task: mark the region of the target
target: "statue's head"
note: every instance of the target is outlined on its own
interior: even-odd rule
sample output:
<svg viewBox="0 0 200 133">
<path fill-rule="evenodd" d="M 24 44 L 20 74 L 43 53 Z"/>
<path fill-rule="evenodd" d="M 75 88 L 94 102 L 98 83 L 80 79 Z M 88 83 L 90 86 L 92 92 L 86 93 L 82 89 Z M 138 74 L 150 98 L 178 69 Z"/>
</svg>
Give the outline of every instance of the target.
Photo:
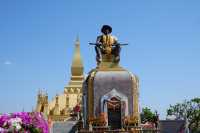
<svg viewBox="0 0 200 133">
<path fill-rule="evenodd" d="M 109 35 L 112 31 L 112 27 L 108 25 L 103 25 L 101 29 L 101 32 L 107 35 L 108 33 Z"/>
</svg>

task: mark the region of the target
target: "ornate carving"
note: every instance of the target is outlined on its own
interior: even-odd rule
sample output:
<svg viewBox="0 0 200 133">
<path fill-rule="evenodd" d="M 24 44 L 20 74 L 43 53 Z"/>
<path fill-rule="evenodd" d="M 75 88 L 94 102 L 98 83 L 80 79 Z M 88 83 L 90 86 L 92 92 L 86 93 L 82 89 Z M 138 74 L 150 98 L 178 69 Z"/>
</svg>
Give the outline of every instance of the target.
<svg viewBox="0 0 200 133">
<path fill-rule="evenodd" d="M 94 77 L 96 73 L 95 69 L 93 72 L 92 70 L 92 74 L 91 72 L 89 79 L 88 80 L 88 108 L 89 118 L 93 118 L 94 112 L 94 99 L 93 101 L 94 97 L 93 86 Z"/>
<path fill-rule="evenodd" d="M 138 102 L 139 98 L 139 90 L 138 92 L 139 85 L 139 81 L 137 77 L 138 76 L 136 76 L 132 74 L 131 73 L 131 77 L 133 86 L 133 111 L 132 115 L 129 120 L 129 123 L 135 124 L 133 123 L 137 124 L 136 123 L 138 124 L 140 120 L 139 117 L 140 119 L 139 108 L 139 100 Z"/>
</svg>

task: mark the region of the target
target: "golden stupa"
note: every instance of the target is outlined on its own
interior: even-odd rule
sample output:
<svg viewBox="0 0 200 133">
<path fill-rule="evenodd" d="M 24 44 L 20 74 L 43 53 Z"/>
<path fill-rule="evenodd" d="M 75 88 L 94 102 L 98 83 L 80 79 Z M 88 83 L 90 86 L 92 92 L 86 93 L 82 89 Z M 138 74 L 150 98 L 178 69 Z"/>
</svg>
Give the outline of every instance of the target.
<svg viewBox="0 0 200 133">
<path fill-rule="evenodd" d="M 43 92 L 40 89 L 39 91 L 37 99 L 36 111 L 44 113 L 47 117 L 51 118 L 51 120 L 56 121 L 64 121 L 68 119 L 70 114 L 70 112 L 72 112 L 74 107 L 78 105 L 81 106 L 82 100 L 82 84 L 84 79 L 83 70 L 83 63 L 80 52 L 80 43 L 78 37 L 75 43 L 75 50 L 72 62 L 71 69 L 71 78 L 67 86 L 64 87 L 64 92 L 61 94 L 56 94 L 52 101 L 48 101 L 48 94 Z"/>
</svg>

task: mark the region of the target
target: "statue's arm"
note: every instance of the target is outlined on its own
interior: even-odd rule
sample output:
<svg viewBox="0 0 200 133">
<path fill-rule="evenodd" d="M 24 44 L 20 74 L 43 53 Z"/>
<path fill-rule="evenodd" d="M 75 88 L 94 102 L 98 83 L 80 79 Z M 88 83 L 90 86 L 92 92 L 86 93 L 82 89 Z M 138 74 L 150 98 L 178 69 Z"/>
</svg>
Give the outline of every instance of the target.
<svg viewBox="0 0 200 133">
<path fill-rule="evenodd" d="M 97 45 L 98 44 L 101 44 L 101 36 L 98 36 L 96 40 Z"/>
</svg>

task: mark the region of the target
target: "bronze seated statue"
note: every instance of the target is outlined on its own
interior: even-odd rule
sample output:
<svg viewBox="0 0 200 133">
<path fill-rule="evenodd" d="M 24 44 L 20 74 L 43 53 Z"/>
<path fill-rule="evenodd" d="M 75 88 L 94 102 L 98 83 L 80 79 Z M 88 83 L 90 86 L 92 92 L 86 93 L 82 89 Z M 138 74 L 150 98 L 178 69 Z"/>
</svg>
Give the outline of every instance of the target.
<svg viewBox="0 0 200 133">
<path fill-rule="evenodd" d="M 120 52 L 121 48 L 119 44 L 115 44 L 111 46 L 107 47 L 103 46 L 105 45 L 99 44 L 95 46 L 96 56 L 96 60 L 99 64 L 102 60 L 102 56 L 105 55 L 110 56 L 108 55 L 113 55 L 114 57 L 114 62 L 118 63 L 120 60 Z"/>
<path fill-rule="evenodd" d="M 118 63 L 120 60 L 120 55 L 121 47 L 119 43 L 117 42 L 117 38 L 111 35 L 112 29 L 112 27 L 108 25 L 103 25 L 103 27 L 101 29 L 102 35 L 98 36 L 96 42 L 97 43 L 90 43 L 91 45 L 95 45 L 96 56 L 96 60 L 98 64 L 103 61 L 102 60 L 103 56 L 110 57 L 108 56 L 113 56 L 113 60 L 112 58 L 111 62 Z"/>
</svg>

